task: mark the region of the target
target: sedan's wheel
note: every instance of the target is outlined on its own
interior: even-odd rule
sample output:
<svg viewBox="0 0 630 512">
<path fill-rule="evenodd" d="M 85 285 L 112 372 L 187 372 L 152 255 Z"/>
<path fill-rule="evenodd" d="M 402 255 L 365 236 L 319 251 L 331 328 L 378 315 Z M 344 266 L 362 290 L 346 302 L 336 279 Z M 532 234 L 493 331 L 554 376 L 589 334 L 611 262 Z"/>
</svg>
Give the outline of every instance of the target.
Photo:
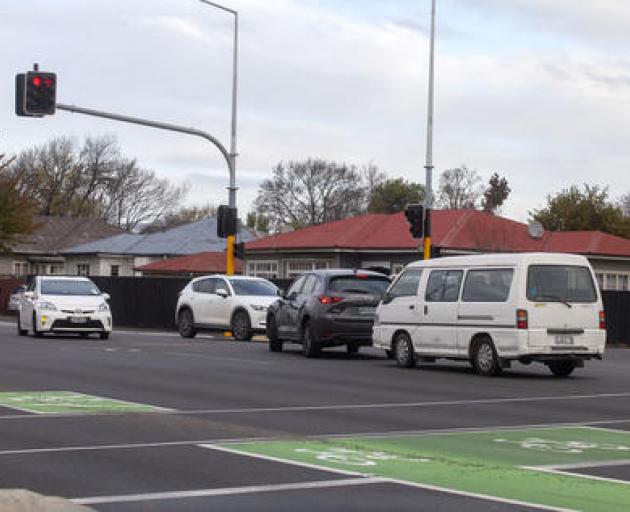
<svg viewBox="0 0 630 512">
<path fill-rule="evenodd" d="M 181 337 L 186 338 L 194 338 L 196 334 L 194 323 L 194 319 L 192 311 L 188 309 L 184 309 L 179 312 L 178 318 L 178 330 Z"/>
<path fill-rule="evenodd" d="M 27 330 L 22 328 L 20 319 L 20 315 L 18 311 L 17 320 L 17 332 L 19 336 L 25 336 L 29 333 L 28 332 Z"/>
<path fill-rule="evenodd" d="M 250 341 L 253 334 L 251 328 L 251 324 L 249 316 L 245 311 L 238 311 L 233 315 L 231 324 L 231 328 L 232 334 L 235 339 L 239 341 Z"/>
<path fill-rule="evenodd" d="M 43 333 L 37 330 L 37 320 L 36 315 L 37 314 L 33 313 L 32 324 L 33 337 L 40 338 L 43 336 Z"/>
<path fill-rule="evenodd" d="M 410 368 L 415 366 L 415 356 L 412 343 L 409 337 L 406 333 L 400 333 L 395 337 L 394 344 L 394 355 L 397 365 L 402 368 Z"/>
<path fill-rule="evenodd" d="M 100 338 L 101 340 L 105 340 L 109 339 L 109 337 L 110 333 L 105 331 L 101 332 L 100 333 Z"/>
<path fill-rule="evenodd" d="M 553 375 L 557 377 L 568 377 L 572 373 L 575 368 L 575 363 L 569 360 L 551 361 L 548 366 Z"/>
<path fill-rule="evenodd" d="M 270 316 L 267 321 L 266 330 L 266 334 L 269 340 L 269 350 L 272 352 L 281 352 L 283 348 L 283 344 L 278 338 L 277 328 L 276 321 L 274 316 Z"/>
<path fill-rule="evenodd" d="M 473 357 L 474 367 L 479 375 L 486 376 L 495 376 L 501 374 L 501 368 L 498 357 L 493 342 L 488 338 L 484 338 L 478 342 L 475 348 Z"/>
<path fill-rule="evenodd" d="M 312 358 L 317 356 L 320 352 L 321 348 L 316 339 L 309 321 L 304 326 L 302 332 L 302 350 L 304 355 L 308 358 Z"/>
</svg>

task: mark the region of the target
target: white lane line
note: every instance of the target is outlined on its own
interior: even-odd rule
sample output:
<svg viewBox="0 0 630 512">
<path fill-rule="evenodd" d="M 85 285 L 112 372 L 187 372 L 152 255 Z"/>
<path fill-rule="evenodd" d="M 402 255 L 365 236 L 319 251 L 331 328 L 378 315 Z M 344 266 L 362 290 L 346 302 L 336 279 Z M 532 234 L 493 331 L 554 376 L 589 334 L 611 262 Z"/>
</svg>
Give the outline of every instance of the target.
<svg viewBox="0 0 630 512">
<path fill-rule="evenodd" d="M 622 480 L 618 479 L 585 474 L 559 470 L 554 469 L 546 467 L 526 466 L 519 466 L 523 469 L 552 474 L 556 475 L 569 476 L 585 479 L 593 480 L 626 485 L 630 485 L 630 481 Z"/>
<path fill-rule="evenodd" d="M 572 509 L 559 508 L 494 496 L 489 495 L 458 490 L 445 487 L 413 482 L 398 479 L 382 477 L 380 483 L 393 483 L 409 487 L 457 495 L 489 501 L 503 503 L 556 512 L 577 512 Z M 248 457 L 314 469 L 328 471 L 339 474 L 354 475 L 358 475 L 363 474 L 330 467 L 284 459 L 266 455 L 256 454 L 213 444 L 207 444 L 202 446 L 206 448 Z M 366 477 L 371 475 L 363 473 Z"/>
<path fill-rule="evenodd" d="M 564 470 L 593 468 L 621 466 L 626 465 L 630 465 L 630 459 L 620 459 L 616 460 L 592 461 L 577 463 L 555 464 L 551 465 L 535 466 L 535 468 L 542 469 L 558 470 L 564 473 Z"/>
<path fill-rule="evenodd" d="M 183 446 L 226 444 L 235 444 L 253 442 L 267 442 L 287 440 L 287 437 L 267 437 L 232 438 L 214 439 L 152 442 L 100 445 L 53 447 L 49 448 L 31 448 L 0 450 L 0 456 L 89 451 L 129 449 L 170 447 Z M 338 434 L 317 434 L 302 436 L 306 439 L 347 439 L 359 437 L 390 437 L 420 435 L 444 435 L 461 432 L 468 433 L 481 433 L 520 430 L 527 429 L 548 429 L 566 427 L 579 427 L 588 428 L 582 423 L 551 423 L 549 424 L 528 424 L 470 428 L 457 428 L 435 429 L 408 431 L 371 432 L 358 432 Z M 630 423 L 630 419 L 614 420 L 590 421 L 583 423 L 594 424 L 621 423 Z"/>
<path fill-rule="evenodd" d="M 159 500 L 186 499 L 200 497 L 226 496 L 252 493 L 273 492 L 329 488 L 365 485 L 384 483 L 385 479 L 375 477 L 365 478 L 358 478 L 307 482 L 236 487 L 182 491 L 112 496 L 102 496 L 83 498 L 74 498 L 69 501 L 82 505 L 88 505 Z"/>
<path fill-rule="evenodd" d="M 165 355 L 171 355 L 181 357 L 190 357 L 207 359 L 212 360 L 254 364 L 267 365 L 272 363 L 265 361 L 254 360 L 243 358 L 237 358 L 218 356 L 214 356 L 209 354 L 203 353 L 170 352 L 164 352 Z"/>
</svg>

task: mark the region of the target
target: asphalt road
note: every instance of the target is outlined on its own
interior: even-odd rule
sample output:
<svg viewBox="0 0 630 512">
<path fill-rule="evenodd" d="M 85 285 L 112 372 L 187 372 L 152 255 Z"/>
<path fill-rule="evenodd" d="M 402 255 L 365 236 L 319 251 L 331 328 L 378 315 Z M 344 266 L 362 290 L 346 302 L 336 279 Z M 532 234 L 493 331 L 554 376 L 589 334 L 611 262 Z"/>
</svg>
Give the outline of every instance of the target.
<svg viewBox="0 0 630 512">
<path fill-rule="evenodd" d="M 297 345 L 280 354 L 269 353 L 265 342 L 244 343 L 200 337 L 192 341 L 170 334 L 115 331 L 109 341 L 68 337 L 18 338 L 13 325 L 0 321 L 0 392 L 69 391 L 156 406 L 164 409 L 150 413 L 38 414 L 0 406 L 0 488 L 27 488 L 43 494 L 65 496 L 103 511 L 281 510 L 415 510 L 529 510 L 525 506 L 384 481 L 362 479 L 325 470 L 239 455 L 198 446 L 239 440 L 330 437 L 489 428 L 572 424 L 601 426 L 630 431 L 630 350 L 609 349 L 603 362 L 593 361 L 568 379 L 554 379 L 544 366 L 517 366 L 497 379 L 477 377 L 466 364 L 443 362 L 402 371 L 371 348 L 353 357 L 333 350 L 312 361 L 301 357 Z"/>
</svg>

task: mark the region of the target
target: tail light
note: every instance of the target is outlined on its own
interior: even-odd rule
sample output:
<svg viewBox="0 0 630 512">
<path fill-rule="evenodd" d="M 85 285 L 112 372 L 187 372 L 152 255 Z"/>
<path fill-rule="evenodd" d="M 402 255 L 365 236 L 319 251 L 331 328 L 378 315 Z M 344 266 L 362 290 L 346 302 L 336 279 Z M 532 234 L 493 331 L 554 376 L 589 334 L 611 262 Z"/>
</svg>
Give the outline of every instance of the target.
<svg viewBox="0 0 630 512">
<path fill-rule="evenodd" d="M 516 309 L 516 323 L 517 329 L 528 329 L 528 315 L 527 310 L 522 309 L 518 309 L 517 311 Z"/>
<path fill-rule="evenodd" d="M 603 310 L 599 312 L 599 329 L 606 329 L 605 318 L 605 313 Z"/>
<path fill-rule="evenodd" d="M 320 303 L 325 304 L 333 304 L 341 302 L 343 299 L 342 297 L 328 296 L 323 296 L 319 298 Z"/>
</svg>

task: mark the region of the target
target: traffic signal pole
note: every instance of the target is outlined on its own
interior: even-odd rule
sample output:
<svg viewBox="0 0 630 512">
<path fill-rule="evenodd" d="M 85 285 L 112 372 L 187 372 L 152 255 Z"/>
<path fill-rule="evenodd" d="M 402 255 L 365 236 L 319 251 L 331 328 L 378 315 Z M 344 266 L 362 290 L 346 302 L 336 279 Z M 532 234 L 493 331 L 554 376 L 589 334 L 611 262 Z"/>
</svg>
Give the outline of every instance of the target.
<svg viewBox="0 0 630 512">
<path fill-rule="evenodd" d="M 435 32 L 436 0 L 432 0 L 430 43 L 429 74 L 428 101 L 427 122 L 427 145 L 425 171 L 426 169 L 425 202 L 424 245 L 424 259 L 430 259 L 431 255 L 431 245 L 432 241 L 431 236 L 431 217 L 433 205 L 432 180 L 433 164 L 433 127 L 434 105 L 434 52 Z"/>
</svg>

